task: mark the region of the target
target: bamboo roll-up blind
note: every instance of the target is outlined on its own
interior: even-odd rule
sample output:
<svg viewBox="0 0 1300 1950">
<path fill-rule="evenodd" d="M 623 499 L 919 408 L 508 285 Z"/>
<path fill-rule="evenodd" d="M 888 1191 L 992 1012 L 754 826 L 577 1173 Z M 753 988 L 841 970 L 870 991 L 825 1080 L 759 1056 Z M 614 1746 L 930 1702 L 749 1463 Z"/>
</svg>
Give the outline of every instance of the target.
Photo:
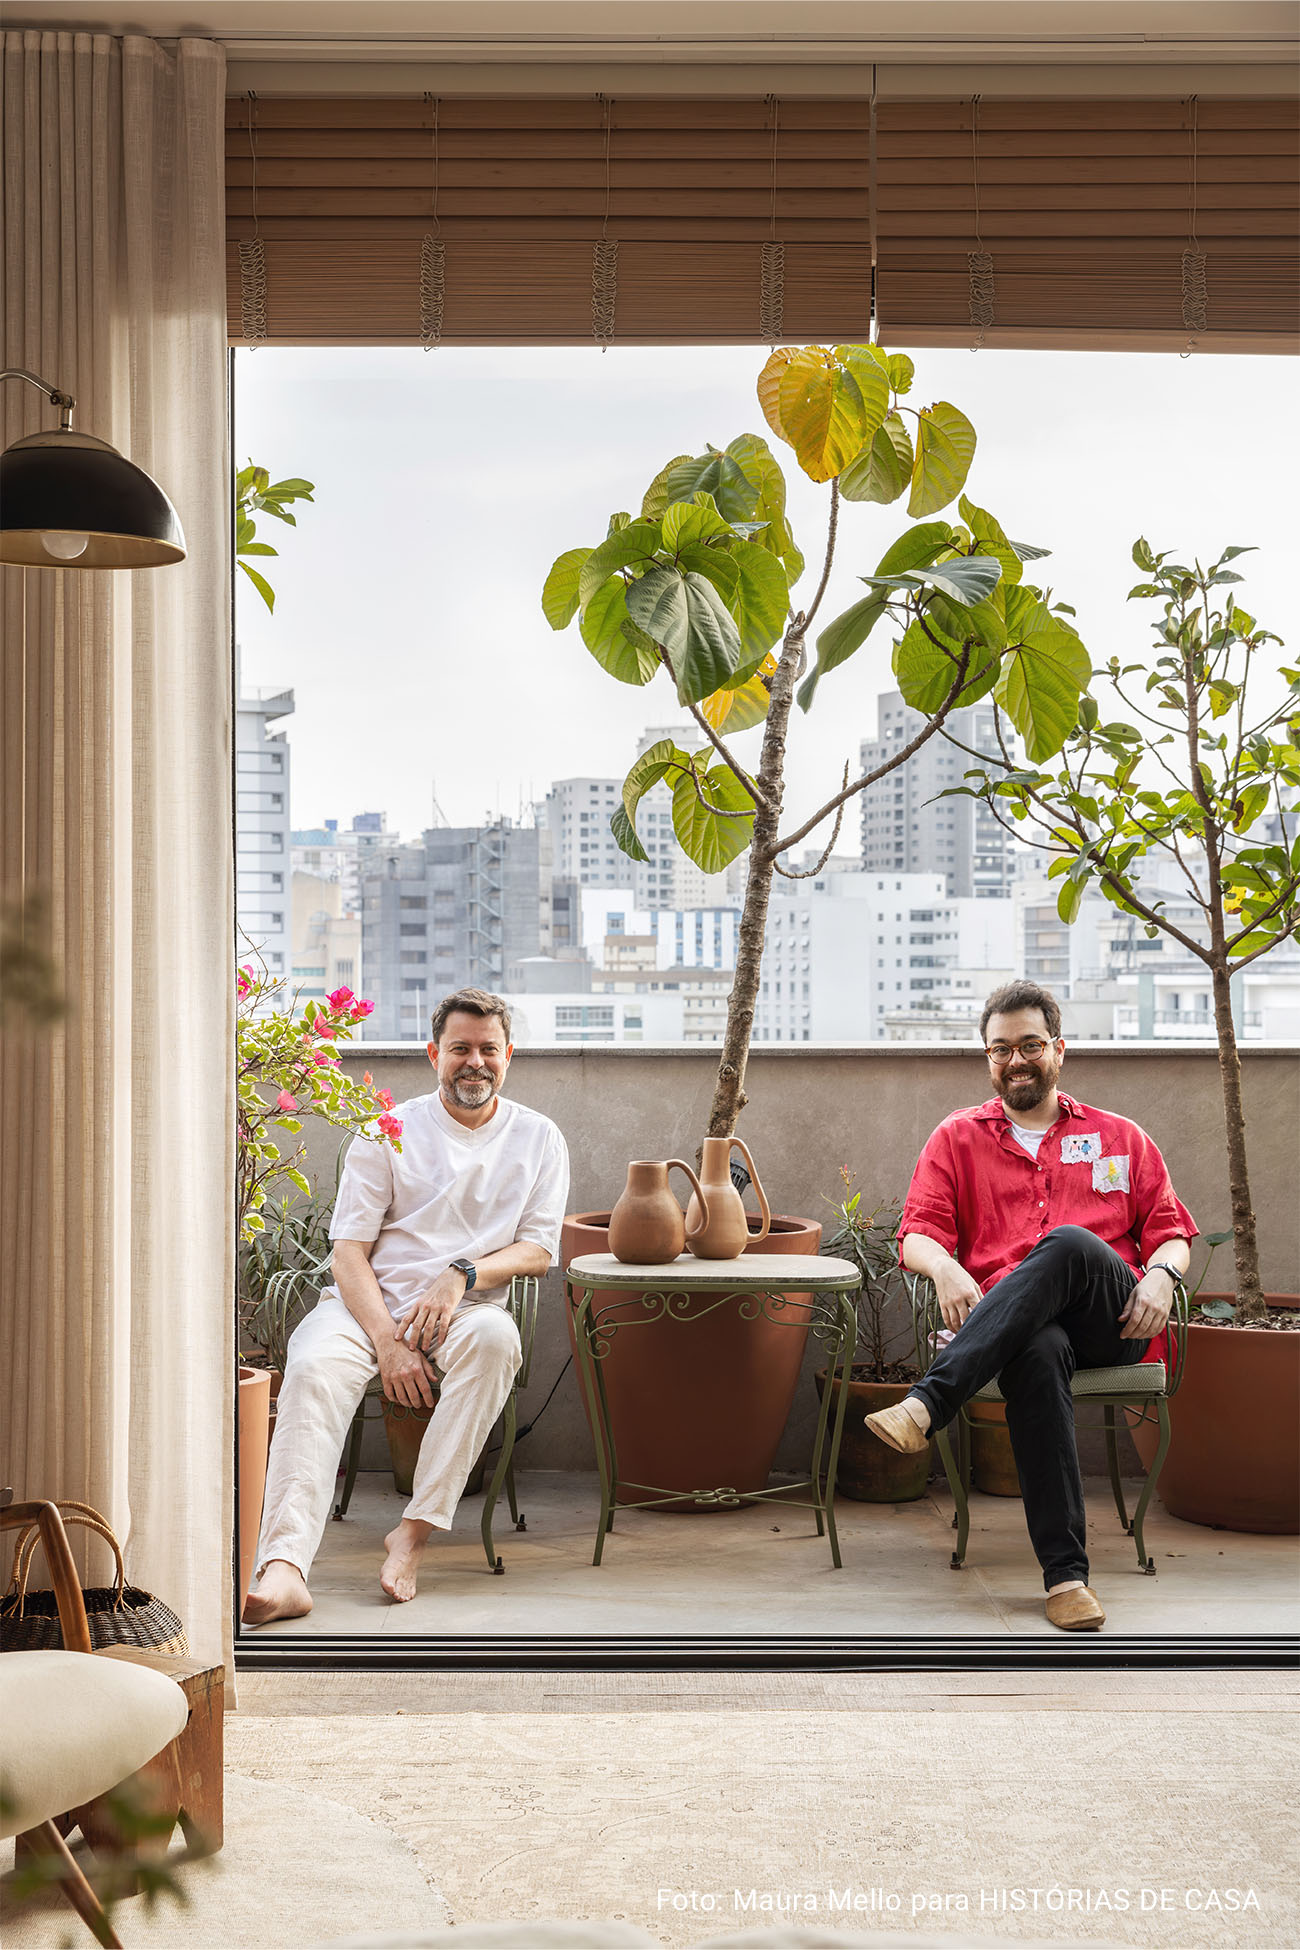
<svg viewBox="0 0 1300 1950">
<path fill-rule="evenodd" d="M 877 169 L 878 307 L 882 339 L 899 344 L 971 342 L 969 253 L 981 247 L 992 259 L 993 317 L 986 343 L 1159 343 L 1189 337 L 1184 316 L 1183 254 L 1194 241 L 1205 258 L 1207 330 L 1194 335 L 1198 343 L 1295 350 L 1300 321 L 1300 173 L 1297 169 L 1298 104 L 1280 99 L 982 100 L 894 103 L 880 107 Z"/>
<path fill-rule="evenodd" d="M 763 245 L 781 244 L 780 337 L 787 343 L 865 338 L 870 326 L 873 247 L 880 336 L 891 344 L 971 342 L 970 253 L 981 248 L 992 260 L 992 317 L 985 343 L 1162 346 L 1187 338 L 1183 253 L 1194 245 L 1206 258 L 1206 326 L 1195 342 L 1278 349 L 1300 329 L 1295 101 L 1279 99 L 1123 99 L 880 101 L 874 121 L 867 99 L 531 98 L 234 98 L 226 105 L 230 335 L 244 336 L 239 244 L 261 239 L 267 343 L 420 343 L 421 245 L 431 235 L 443 245 L 443 343 L 570 343 L 593 339 L 593 246 L 604 236 L 618 245 L 613 340 L 634 343 L 761 342 L 772 322 L 761 313 Z"/>
</svg>

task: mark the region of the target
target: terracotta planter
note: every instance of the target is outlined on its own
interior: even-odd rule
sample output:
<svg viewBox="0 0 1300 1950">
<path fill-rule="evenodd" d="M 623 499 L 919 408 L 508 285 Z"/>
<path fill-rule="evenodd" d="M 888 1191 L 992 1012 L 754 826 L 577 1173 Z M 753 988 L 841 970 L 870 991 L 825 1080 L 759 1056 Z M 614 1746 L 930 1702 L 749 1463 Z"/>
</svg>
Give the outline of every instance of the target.
<svg viewBox="0 0 1300 1950">
<path fill-rule="evenodd" d="M 1194 1322 L 1190 1325 L 1185 1376 L 1170 1403 L 1172 1437 L 1157 1493 L 1170 1514 L 1188 1521 L 1248 1533 L 1300 1535 L 1300 1476 L 1296 1470 L 1300 1444 L 1300 1333 L 1211 1326 Z M 1137 1424 L 1129 1412 L 1135 1446 L 1148 1467 L 1154 1456 L 1158 1435 L 1155 1425 Z M 1300 1295 L 1272 1295 L 1268 1305 L 1279 1310 L 1300 1310 Z M 1200 1294 L 1197 1300 L 1232 1299 L 1232 1294 Z"/>
<path fill-rule="evenodd" d="M 620 1476 L 615 1500 L 636 1502 L 645 1494 L 633 1485 L 683 1492 L 726 1486 L 743 1493 L 765 1488 L 794 1397 L 807 1338 L 807 1323 L 742 1319 L 735 1300 L 698 1319 L 657 1320 L 616 1334 L 602 1366 Z M 821 1240 L 821 1225 L 790 1215 L 773 1215 L 767 1238 L 752 1241 L 745 1253 L 816 1256 Z M 562 1235 L 563 1265 L 582 1255 L 608 1252 L 608 1213 L 586 1213 L 566 1218 Z M 629 1296 L 601 1290 L 593 1298 L 597 1307 Z M 701 1506 L 685 1502 L 663 1507 L 692 1512 Z M 566 1307 L 566 1325 L 573 1346 L 573 1321 Z"/>
<path fill-rule="evenodd" d="M 915 1455 L 904 1455 L 889 1447 L 864 1426 L 865 1415 L 902 1401 L 909 1392 L 909 1385 L 851 1379 L 836 1474 L 835 1490 L 853 1500 L 875 1503 L 895 1503 L 919 1499 L 924 1493 L 931 1468 L 933 1445 Z M 823 1368 L 814 1375 L 819 1397 L 825 1393 L 826 1373 Z M 831 1416 L 836 1410 L 840 1383 L 837 1378 L 832 1387 Z"/>
<path fill-rule="evenodd" d="M 413 1490 L 413 1479 L 422 1440 L 437 1407 L 436 1398 L 433 1408 L 418 1407 L 414 1409 L 381 1397 L 383 1420 L 393 1471 L 396 1494 L 409 1498 Z M 464 1494 L 476 1494 L 483 1488 L 484 1456 L 480 1456 L 466 1483 Z"/>
<path fill-rule="evenodd" d="M 265 1487 L 269 1436 L 269 1417 L 271 1378 L 269 1371 L 240 1366 L 238 1371 L 237 1414 L 239 1481 L 238 1537 L 239 1549 L 239 1609 L 241 1616 L 253 1575 Z"/>
<path fill-rule="evenodd" d="M 1019 1498 L 1021 1491 L 1006 1420 L 1005 1403 L 971 1401 L 966 1405 L 970 1423 L 972 1480 L 974 1487 L 987 1494 Z"/>
</svg>

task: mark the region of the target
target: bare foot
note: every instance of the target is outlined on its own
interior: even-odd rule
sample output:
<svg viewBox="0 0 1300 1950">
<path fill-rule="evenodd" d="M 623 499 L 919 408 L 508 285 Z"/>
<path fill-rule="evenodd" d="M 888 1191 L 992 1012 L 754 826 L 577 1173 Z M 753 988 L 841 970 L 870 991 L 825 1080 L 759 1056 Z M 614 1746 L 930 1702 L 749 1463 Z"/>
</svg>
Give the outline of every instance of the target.
<svg viewBox="0 0 1300 1950">
<path fill-rule="evenodd" d="M 381 1589 L 396 1602 L 408 1602 L 416 1596 L 419 1565 L 431 1526 L 404 1519 L 385 1539 L 387 1556 L 380 1574 Z"/>
<path fill-rule="evenodd" d="M 297 1567 L 283 1560 L 273 1560 L 266 1567 L 259 1581 L 256 1593 L 250 1593 L 245 1602 L 241 1620 L 248 1625 L 262 1625 L 275 1620 L 306 1616 L 313 1609 L 313 1601 L 305 1581 Z"/>
</svg>

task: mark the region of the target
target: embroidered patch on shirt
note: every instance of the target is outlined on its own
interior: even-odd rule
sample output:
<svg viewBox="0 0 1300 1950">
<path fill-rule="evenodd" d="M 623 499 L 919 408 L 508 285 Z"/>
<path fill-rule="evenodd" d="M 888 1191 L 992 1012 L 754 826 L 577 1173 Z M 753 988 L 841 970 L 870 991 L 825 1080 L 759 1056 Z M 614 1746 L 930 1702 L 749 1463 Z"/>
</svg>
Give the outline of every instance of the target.
<svg viewBox="0 0 1300 1950">
<path fill-rule="evenodd" d="M 1129 1177 L 1130 1158 L 1128 1154 L 1118 1154 L 1107 1157 L 1096 1158 L 1092 1167 L 1092 1186 L 1095 1191 L 1103 1193 L 1115 1191 L 1128 1192 L 1130 1188 Z"/>
<path fill-rule="evenodd" d="M 1100 1132 L 1084 1134 L 1070 1134 L 1062 1137 L 1060 1154 L 1062 1163 L 1097 1163 L 1102 1157 Z"/>
</svg>

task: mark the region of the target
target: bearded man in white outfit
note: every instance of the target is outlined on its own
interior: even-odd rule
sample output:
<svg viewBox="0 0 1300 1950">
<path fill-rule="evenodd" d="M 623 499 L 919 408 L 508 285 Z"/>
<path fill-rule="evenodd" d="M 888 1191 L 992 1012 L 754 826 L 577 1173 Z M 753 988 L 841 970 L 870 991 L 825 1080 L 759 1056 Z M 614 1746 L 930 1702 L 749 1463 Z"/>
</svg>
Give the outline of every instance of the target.
<svg viewBox="0 0 1300 1950">
<path fill-rule="evenodd" d="M 307 1579 L 328 1518 L 343 1441 L 367 1385 L 378 1373 L 388 1399 L 413 1407 L 433 1405 L 433 1362 L 442 1377 L 438 1405 L 421 1444 L 410 1503 L 386 1541 L 380 1586 L 397 1603 L 415 1597 L 420 1559 L 432 1530 L 448 1530 L 466 1480 L 509 1393 L 522 1356 L 518 1332 L 505 1306 L 512 1278 L 543 1275 L 555 1260 L 569 1183 L 568 1154 L 561 1131 L 543 1115 L 499 1095 L 512 1055 L 509 1012 L 502 998 L 470 987 L 445 998 L 434 1011 L 428 1053 L 439 1082 L 437 1092 L 398 1105 L 403 1148 L 354 1141 L 348 1153 L 331 1224 L 333 1284 L 290 1338 L 269 1463 L 255 1587 L 242 1614 L 248 1625 L 302 1616 L 313 1608 Z"/>
</svg>

